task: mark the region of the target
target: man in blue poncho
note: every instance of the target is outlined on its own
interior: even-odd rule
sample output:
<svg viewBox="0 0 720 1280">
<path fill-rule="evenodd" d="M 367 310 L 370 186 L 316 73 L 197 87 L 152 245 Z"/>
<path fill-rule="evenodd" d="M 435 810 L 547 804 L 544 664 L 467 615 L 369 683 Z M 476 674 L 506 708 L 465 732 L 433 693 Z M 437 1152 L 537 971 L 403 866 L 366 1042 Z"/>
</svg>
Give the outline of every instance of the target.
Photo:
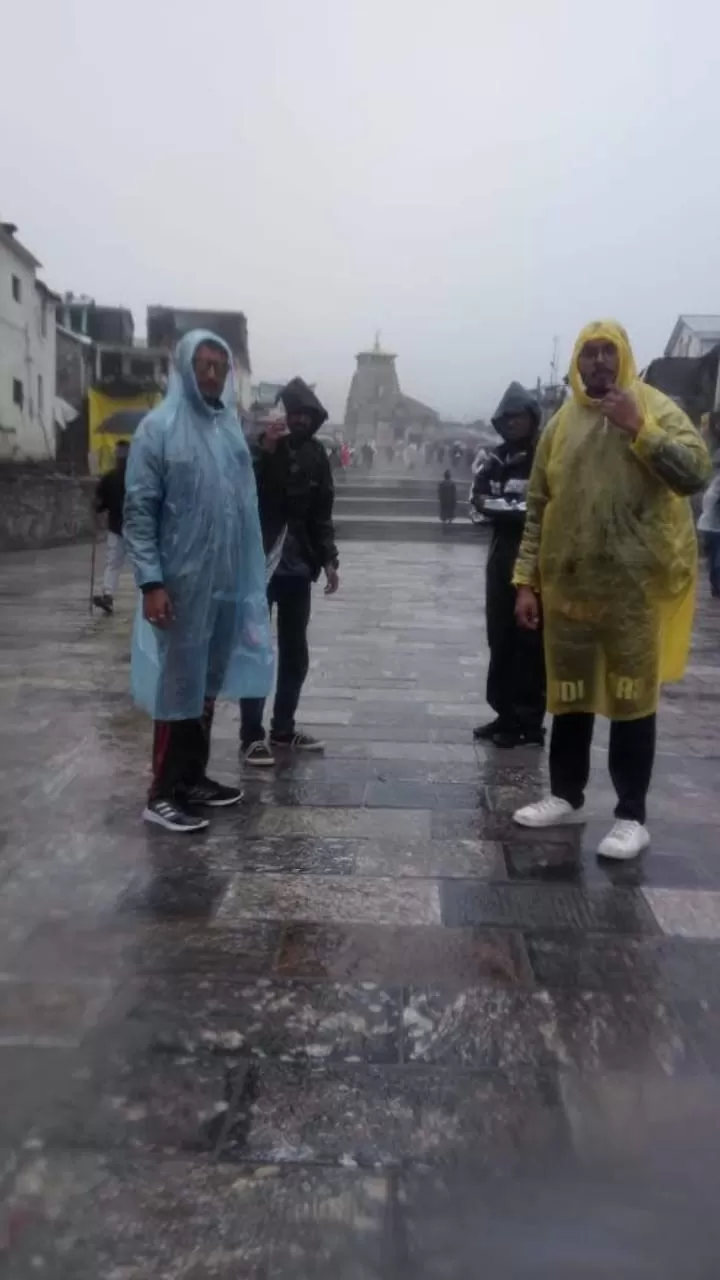
<svg viewBox="0 0 720 1280">
<path fill-rule="evenodd" d="M 200 810 L 234 804 L 242 797 L 239 789 L 218 784 L 207 777 L 213 711 L 216 698 L 265 697 L 272 684 L 273 662 L 266 594 L 265 565 L 251 458 L 236 414 L 231 358 L 226 343 L 210 332 L 192 331 L 178 343 L 167 398 L 143 420 L 133 440 L 126 476 L 124 536 L 142 598 L 136 617 L 132 644 L 132 687 L 134 699 L 154 717 L 153 780 L 144 819 L 175 831 L 193 831 L 208 825 Z"/>
</svg>

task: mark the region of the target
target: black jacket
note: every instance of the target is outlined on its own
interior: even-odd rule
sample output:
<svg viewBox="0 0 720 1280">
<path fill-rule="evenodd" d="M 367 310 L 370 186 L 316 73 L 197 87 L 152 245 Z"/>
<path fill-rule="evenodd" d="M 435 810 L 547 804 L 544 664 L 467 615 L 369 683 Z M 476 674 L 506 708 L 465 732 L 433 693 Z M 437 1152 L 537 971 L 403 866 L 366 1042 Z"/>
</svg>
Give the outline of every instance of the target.
<svg viewBox="0 0 720 1280">
<path fill-rule="evenodd" d="M 100 513 L 107 511 L 108 516 L 108 530 L 117 536 L 122 536 L 123 528 L 123 511 L 125 492 L 125 466 L 121 468 L 116 467 L 102 476 L 97 485 L 95 499 L 95 510 Z"/>
<path fill-rule="evenodd" d="M 474 479 L 472 495 L 473 504 L 482 513 L 485 499 L 494 497 L 519 500 L 523 504 L 519 509 L 501 513 L 486 512 L 487 517 L 494 525 L 493 541 L 502 540 L 520 546 L 524 522 L 524 494 L 531 471 L 536 449 L 541 416 L 540 406 L 534 396 L 518 383 L 512 382 L 504 395 L 492 420 L 493 425 L 500 435 L 504 435 L 508 416 L 523 410 L 530 411 L 535 427 L 528 437 L 516 442 L 504 440 L 482 463 Z"/>
<path fill-rule="evenodd" d="M 312 580 L 316 580 L 323 568 L 339 563 L 333 525 L 334 485 L 329 461 L 324 447 L 314 436 L 328 415 L 310 388 L 300 379 L 294 379 L 280 394 L 287 411 L 302 409 L 312 418 L 312 425 L 304 435 L 294 435 L 278 442 L 273 454 L 263 450 L 260 442 L 252 451 L 258 492 L 259 513 L 265 553 L 269 553 L 287 529 L 287 539 L 308 567 Z"/>
</svg>

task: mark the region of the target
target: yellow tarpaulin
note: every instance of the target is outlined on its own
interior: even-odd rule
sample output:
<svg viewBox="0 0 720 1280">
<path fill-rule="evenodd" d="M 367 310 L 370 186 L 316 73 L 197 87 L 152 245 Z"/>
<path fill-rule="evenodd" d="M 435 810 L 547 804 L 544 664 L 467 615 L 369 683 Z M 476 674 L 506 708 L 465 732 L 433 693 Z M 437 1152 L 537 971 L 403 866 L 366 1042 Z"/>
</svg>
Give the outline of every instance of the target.
<svg viewBox="0 0 720 1280">
<path fill-rule="evenodd" d="M 98 390 L 91 390 L 88 395 L 89 453 L 90 473 L 100 475 L 113 467 L 115 447 L 119 440 L 130 440 L 133 432 L 128 429 L 121 416 L 117 419 L 117 431 L 112 421 L 115 415 L 122 415 L 123 411 L 139 412 L 148 411 L 163 397 L 158 391 L 147 392 L 128 397 L 111 397 Z"/>
</svg>

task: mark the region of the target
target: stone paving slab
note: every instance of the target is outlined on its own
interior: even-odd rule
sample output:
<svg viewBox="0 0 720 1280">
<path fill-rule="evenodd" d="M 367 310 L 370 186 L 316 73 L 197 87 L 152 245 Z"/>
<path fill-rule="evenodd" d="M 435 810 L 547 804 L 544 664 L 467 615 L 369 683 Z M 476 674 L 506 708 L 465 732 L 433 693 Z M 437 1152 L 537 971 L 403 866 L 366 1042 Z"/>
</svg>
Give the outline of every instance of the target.
<svg viewBox="0 0 720 1280">
<path fill-rule="evenodd" d="M 712 1216 L 707 1196 L 699 1197 L 695 1183 L 688 1191 L 667 1179 L 638 1179 L 636 1169 L 627 1177 L 614 1170 L 612 1176 L 581 1175 L 556 1163 L 537 1175 L 521 1173 L 513 1178 L 467 1179 L 463 1170 L 411 1169 L 402 1176 L 398 1189 L 407 1253 L 407 1275 L 416 1280 L 477 1280 L 477 1276 L 501 1276 L 510 1280 L 578 1280 L 579 1276 L 602 1280 L 623 1276 L 637 1280 L 672 1280 L 681 1275 L 689 1280 L 709 1280 L 715 1273 L 720 1240 L 720 1228 Z"/>
<path fill-rule="evenodd" d="M 720 892 L 690 888 L 681 889 L 659 888 L 645 888 L 643 892 L 663 932 L 670 935 L 700 940 L 720 940 Z"/>
<path fill-rule="evenodd" d="M 387 1180 L 379 1174 L 307 1167 L 283 1169 L 276 1165 L 250 1168 L 166 1159 L 152 1161 L 113 1155 L 67 1152 L 28 1159 L 17 1176 L 11 1197 L 8 1230 L 15 1278 L 47 1273 L 55 1280 L 144 1279 L 152 1275 L 169 1280 L 320 1280 L 381 1280 L 393 1242 L 385 1222 L 390 1191 Z"/>
<path fill-rule="evenodd" d="M 414 878 L 399 879 L 361 877 L 330 877 L 296 875 L 290 879 L 275 875 L 252 876 L 244 873 L 232 879 L 217 916 L 218 923 L 225 926 L 236 920 L 258 917 L 265 919 L 301 920 L 313 923 L 374 923 L 388 927 L 403 925 L 439 924 L 441 920 L 440 894 L 436 882 Z"/>
<path fill-rule="evenodd" d="M 570 1146 L 562 1112 L 545 1084 L 528 1073 L 522 1080 L 475 1074 L 450 1075 L 444 1071 L 343 1068 L 330 1071 L 265 1065 L 254 1068 L 228 1130 L 221 1155 L 241 1160 L 302 1163 L 309 1162 L 381 1169 L 405 1166 L 409 1163 L 456 1164 L 499 1172 L 566 1155 Z"/>
<path fill-rule="evenodd" d="M 277 962 L 277 973 L 338 981 L 355 980 L 404 985 L 423 980 L 461 984 L 471 975 L 475 981 L 489 980 L 500 983 L 533 985 L 532 972 L 525 948 L 519 935 L 507 930 L 486 930 L 454 929 L 443 926 L 419 926 L 397 925 L 390 931 L 383 924 L 311 925 L 298 923 L 285 927 Z"/>
<path fill-rule="evenodd" d="M 261 979 L 252 981 L 232 980 L 206 972 L 147 974 L 119 992 L 118 1007 L 131 1032 L 139 1034 L 146 1045 L 160 1052 L 194 1053 L 202 1049 L 222 1054 L 244 1053 L 259 1058 L 276 1057 L 283 1061 L 344 1061 L 399 1062 L 401 1012 L 399 991 L 372 983 L 322 983 Z"/>
<path fill-rule="evenodd" d="M 325 757 L 282 761 L 270 776 L 245 773 L 245 803 L 186 841 L 144 827 L 139 817 L 149 773 L 150 728 L 126 694 L 133 591 L 125 580 L 113 620 L 86 616 L 88 548 L 0 557 L 0 1091 L 4 1104 L 0 1121 L 0 1267 L 16 1280 L 41 1274 L 76 1280 L 225 1277 L 409 1280 L 587 1276 L 709 1279 L 716 1272 L 720 1054 L 720 923 L 719 795 L 720 610 L 702 598 L 688 679 L 663 698 L 657 770 L 650 808 L 653 849 L 634 866 L 605 865 L 593 852 L 611 819 L 605 727 L 598 725 L 586 828 L 538 834 L 513 827 L 511 810 L 545 786 L 545 753 L 475 748 L 470 733 L 482 707 L 487 658 L 482 611 L 484 545 L 356 544 L 344 549 L 342 595 L 315 603 L 305 720 L 328 741 Z M 239 778 L 237 708 L 218 708 L 212 769 L 225 780 Z"/>
</svg>

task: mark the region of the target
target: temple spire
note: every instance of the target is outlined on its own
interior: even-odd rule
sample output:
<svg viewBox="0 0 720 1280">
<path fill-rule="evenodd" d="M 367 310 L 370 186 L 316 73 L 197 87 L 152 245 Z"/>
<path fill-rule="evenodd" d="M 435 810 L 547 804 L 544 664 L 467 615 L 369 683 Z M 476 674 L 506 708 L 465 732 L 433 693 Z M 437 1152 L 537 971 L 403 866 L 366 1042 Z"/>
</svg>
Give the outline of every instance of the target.
<svg viewBox="0 0 720 1280">
<path fill-rule="evenodd" d="M 390 424 L 400 389 L 395 364 L 396 355 L 381 348 L 381 334 L 379 329 L 375 332 L 374 344 L 370 350 L 359 352 L 356 357 L 357 366 L 350 385 L 345 416 L 345 424 L 349 438 L 378 439 L 382 425 Z"/>
</svg>

